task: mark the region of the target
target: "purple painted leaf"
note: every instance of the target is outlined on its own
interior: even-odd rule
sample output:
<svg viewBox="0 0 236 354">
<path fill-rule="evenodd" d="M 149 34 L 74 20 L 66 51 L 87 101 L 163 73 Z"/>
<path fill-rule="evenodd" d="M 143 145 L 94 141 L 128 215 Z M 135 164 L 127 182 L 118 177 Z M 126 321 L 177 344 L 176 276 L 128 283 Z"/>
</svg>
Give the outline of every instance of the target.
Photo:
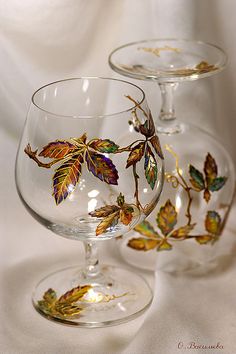
<svg viewBox="0 0 236 354">
<path fill-rule="evenodd" d="M 144 164 L 145 174 L 147 181 L 152 189 L 154 189 L 157 178 L 157 163 L 153 153 L 149 145 L 147 145 L 145 153 L 145 162 Z"/>
<path fill-rule="evenodd" d="M 108 139 L 103 139 L 105 140 L 99 139 L 98 139 L 91 141 L 88 145 L 95 150 L 102 153 L 113 153 L 117 151 L 119 147 L 119 146 L 112 141 Z"/>
<path fill-rule="evenodd" d="M 58 140 L 54 142 L 52 142 L 43 147 L 42 151 L 39 154 L 39 156 L 42 156 L 46 158 L 51 158 L 60 159 L 64 157 L 70 153 L 75 151 L 77 149 L 76 145 L 74 145 L 67 141 L 62 141 Z"/>
<path fill-rule="evenodd" d="M 53 179 L 53 194 L 57 205 L 67 198 L 68 195 L 73 192 L 81 174 L 82 165 L 83 161 L 83 157 L 81 154 L 77 154 L 72 156 L 72 157 L 57 168 L 54 174 Z"/>
<path fill-rule="evenodd" d="M 91 151 L 87 151 L 85 157 L 87 164 L 88 170 L 96 177 L 105 182 L 109 184 L 116 185 L 118 185 L 118 177 L 119 179 L 118 172 L 115 166 L 112 161 L 112 160 L 100 154 Z"/>
</svg>

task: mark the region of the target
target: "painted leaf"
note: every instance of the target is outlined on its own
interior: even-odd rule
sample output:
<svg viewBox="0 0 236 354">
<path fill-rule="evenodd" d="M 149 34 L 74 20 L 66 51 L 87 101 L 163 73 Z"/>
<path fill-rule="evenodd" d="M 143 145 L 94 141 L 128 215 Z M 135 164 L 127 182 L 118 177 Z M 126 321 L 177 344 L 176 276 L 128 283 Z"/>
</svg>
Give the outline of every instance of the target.
<svg viewBox="0 0 236 354">
<path fill-rule="evenodd" d="M 140 125 L 139 130 L 140 128 L 140 133 L 146 136 L 147 137 L 152 137 L 155 132 L 155 128 L 152 116 L 150 110 L 148 115 L 149 117 L 148 121 L 147 119 L 144 124 Z"/>
<path fill-rule="evenodd" d="M 209 185 L 209 190 L 212 192 L 219 191 L 225 184 L 227 180 L 227 178 L 225 177 L 218 177 L 211 181 L 211 183 Z"/>
<path fill-rule="evenodd" d="M 80 145 L 84 145 L 86 142 L 87 138 L 87 134 L 85 132 L 81 137 L 77 138 L 72 138 L 70 139 Z"/>
<path fill-rule="evenodd" d="M 120 221 L 125 225 L 129 225 L 132 220 L 133 216 L 133 214 L 134 210 L 132 206 L 126 204 L 121 208 L 120 213 Z"/>
<path fill-rule="evenodd" d="M 79 301 L 91 288 L 91 286 L 90 285 L 87 285 L 83 286 L 79 286 L 74 288 L 70 290 L 64 294 L 58 299 L 58 303 L 62 304 L 63 303 L 70 304 Z"/>
<path fill-rule="evenodd" d="M 198 235 L 200 236 L 195 236 L 195 240 L 200 244 L 206 244 L 212 241 L 215 238 L 211 235 Z"/>
<path fill-rule="evenodd" d="M 157 178 L 157 163 L 153 153 L 149 146 L 150 145 L 147 145 L 145 153 L 145 160 L 144 164 L 145 174 L 147 181 L 151 188 L 154 189 Z"/>
<path fill-rule="evenodd" d="M 101 217 L 105 217 L 119 210 L 119 207 L 115 205 L 106 205 L 106 206 L 99 208 L 94 211 L 89 213 L 90 216 L 99 218 Z"/>
<path fill-rule="evenodd" d="M 137 162 L 141 160 L 141 159 L 144 154 L 145 143 L 144 142 L 140 142 L 140 143 L 133 147 L 128 157 L 127 162 L 126 168 L 127 168 L 132 165 L 136 164 Z"/>
<path fill-rule="evenodd" d="M 107 183 L 108 184 L 117 185 L 118 183 L 117 181 L 119 177 L 116 168 L 111 159 L 108 158 L 100 154 L 93 152 L 89 151 L 89 153 L 87 150 L 85 157 L 87 164 L 88 169 L 94 176 Z"/>
<path fill-rule="evenodd" d="M 217 177 L 217 167 L 216 163 L 214 159 L 209 152 L 206 157 L 206 159 L 204 165 L 204 171 L 206 178 L 207 185 L 209 186 L 213 180 Z"/>
<path fill-rule="evenodd" d="M 205 221 L 205 229 L 210 233 L 214 235 L 219 235 L 221 230 L 221 218 L 219 214 L 215 211 L 208 211 L 207 214 Z"/>
<path fill-rule="evenodd" d="M 157 248 L 157 251 L 170 250 L 172 249 L 172 245 L 165 239 L 163 239 L 159 244 Z"/>
<path fill-rule="evenodd" d="M 144 236 L 152 238 L 160 238 L 159 234 L 158 234 L 150 223 L 146 220 L 143 221 L 143 222 L 137 225 L 134 229 L 137 232 L 143 235 Z"/>
<path fill-rule="evenodd" d="M 60 303 L 56 303 L 54 308 L 52 312 L 55 314 L 53 315 L 58 315 L 61 317 L 71 317 L 78 316 L 83 309 L 84 308 L 77 306 L 79 305 L 74 304 Z"/>
<path fill-rule="evenodd" d="M 103 139 L 105 140 L 99 139 L 95 140 L 93 140 L 90 144 L 89 142 L 89 146 L 95 150 L 100 152 L 103 153 L 113 153 L 117 151 L 119 147 L 118 145 L 117 145 L 112 141 L 108 139 Z"/>
<path fill-rule="evenodd" d="M 156 152 L 161 159 L 164 159 L 163 153 L 161 147 L 159 139 L 157 135 L 154 135 L 150 140 L 151 143 Z"/>
<path fill-rule="evenodd" d="M 75 151 L 77 148 L 76 146 L 70 143 L 71 142 L 56 140 L 58 141 L 52 142 L 43 147 L 42 151 L 39 154 L 39 156 L 42 156 L 46 158 L 51 158 L 60 159 L 64 157 L 70 153 Z"/>
<path fill-rule="evenodd" d="M 173 205 L 169 199 L 168 199 L 164 206 L 161 207 L 159 212 L 157 215 L 157 224 L 161 231 L 162 231 L 163 235 L 168 235 L 174 228 L 177 222 L 177 213 L 174 206 Z"/>
<path fill-rule="evenodd" d="M 210 202 L 209 201 L 211 197 L 211 194 L 209 190 L 208 189 L 207 187 L 204 191 L 204 200 L 205 198 L 206 202 Z"/>
<path fill-rule="evenodd" d="M 108 231 L 108 229 L 114 227 L 116 225 L 117 225 L 119 218 L 119 211 L 117 211 L 109 215 L 100 222 L 96 229 L 96 234 L 97 236 Z"/>
<path fill-rule="evenodd" d="M 127 245 L 131 248 L 140 251 L 148 251 L 152 249 L 155 249 L 158 245 L 160 241 L 161 240 L 155 240 L 143 238 L 134 238 L 129 240 Z"/>
<path fill-rule="evenodd" d="M 182 238 L 186 238 L 191 231 L 193 230 L 196 224 L 192 224 L 190 225 L 186 225 L 175 230 L 170 236 L 170 237 L 178 239 Z"/>
<path fill-rule="evenodd" d="M 57 299 L 57 295 L 55 291 L 51 288 L 50 288 L 44 293 L 43 297 L 43 300 L 47 302 L 49 304 L 53 304 Z"/>
<path fill-rule="evenodd" d="M 194 188 L 198 190 L 198 191 L 202 191 L 205 187 L 204 178 L 202 173 L 193 166 L 191 165 L 190 164 L 189 171 L 191 177 L 190 181 Z"/>
<path fill-rule="evenodd" d="M 65 200 L 68 195 L 73 192 L 81 174 L 83 160 L 83 156 L 80 154 L 76 154 L 78 155 L 73 155 L 72 157 L 57 168 L 53 177 L 53 195 L 55 199 L 57 205 L 61 203 L 64 199 Z"/>
<path fill-rule="evenodd" d="M 117 203 L 119 207 L 122 207 L 124 205 L 125 201 L 125 200 L 124 196 L 121 192 L 117 198 Z"/>
</svg>

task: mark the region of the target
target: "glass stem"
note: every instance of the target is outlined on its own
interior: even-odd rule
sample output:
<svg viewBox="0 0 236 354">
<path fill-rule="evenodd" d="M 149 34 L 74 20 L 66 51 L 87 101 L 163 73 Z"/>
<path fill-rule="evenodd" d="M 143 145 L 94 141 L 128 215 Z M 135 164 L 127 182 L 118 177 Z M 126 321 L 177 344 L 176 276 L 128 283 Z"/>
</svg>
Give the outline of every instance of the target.
<svg viewBox="0 0 236 354">
<path fill-rule="evenodd" d="M 162 99 L 162 106 L 160 111 L 159 118 L 162 121 L 171 121 L 175 119 L 176 119 L 176 117 L 173 99 L 174 99 L 174 92 L 177 88 L 178 87 L 178 83 L 173 83 L 168 82 L 164 83 L 158 83 L 158 84 L 160 88 Z"/>
<path fill-rule="evenodd" d="M 98 257 L 98 248 L 96 242 L 84 242 L 85 252 L 85 260 L 84 277 L 88 279 L 92 279 L 98 276 L 100 272 L 99 262 Z"/>
</svg>

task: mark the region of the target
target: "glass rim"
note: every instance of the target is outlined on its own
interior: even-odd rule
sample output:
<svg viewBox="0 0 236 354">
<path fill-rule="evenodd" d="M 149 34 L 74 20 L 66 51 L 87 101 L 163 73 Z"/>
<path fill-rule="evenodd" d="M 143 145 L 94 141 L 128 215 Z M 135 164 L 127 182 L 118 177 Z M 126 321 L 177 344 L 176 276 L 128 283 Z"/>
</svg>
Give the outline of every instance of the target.
<svg viewBox="0 0 236 354">
<path fill-rule="evenodd" d="M 51 116 L 68 118 L 81 119 L 103 118 L 108 117 L 116 116 L 125 113 L 131 112 L 145 101 L 146 97 L 145 93 L 142 88 L 141 88 L 135 84 L 125 80 L 108 77 L 92 76 L 81 76 L 79 77 L 75 77 L 62 79 L 50 82 L 40 87 L 35 91 L 31 97 L 31 103 L 41 111 L 51 115 Z M 54 85 L 54 84 L 66 82 L 78 80 L 86 80 L 84 79 L 91 80 L 102 80 L 113 81 L 127 84 L 134 87 L 138 89 L 138 91 L 142 93 L 142 98 L 137 104 L 133 104 L 130 108 L 117 112 L 109 114 L 99 115 L 66 115 L 55 113 L 42 107 L 38 104 L 35 102 L 35 98 L 38 93 L 45 88 Z"/>
<path fill-rule="evenodd" d="M 219 46 L 209 42 L 196 39 L 178 38 L 166 38 L 162 37 L 164 38 L 154 38 L 146 39 L 135 41 L 129 42 L 124 44 L 117 47 L 109 54 L 108 60 L 112 65 L 111 57 L 115 52 L 126 47 L 134 45 L 140 43 L 155 42 L 160 41 L 158 42 L 165 41 L 190 42 L 201 45 L 205 45 L 211 47 L 212 47 L 220 51 L 224 56 L 225 58 L 224 63 L 225 65 L 228 59 L 227 55 L 223 49 Z"/>
</svg>

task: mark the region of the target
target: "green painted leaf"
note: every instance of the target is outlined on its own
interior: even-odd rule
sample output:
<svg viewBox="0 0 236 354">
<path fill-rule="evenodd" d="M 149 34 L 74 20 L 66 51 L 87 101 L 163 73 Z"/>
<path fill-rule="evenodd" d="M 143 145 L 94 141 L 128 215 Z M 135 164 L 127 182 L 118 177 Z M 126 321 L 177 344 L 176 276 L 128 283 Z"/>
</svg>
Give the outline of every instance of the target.
<svg viewBox="0 0 236 354">
<path fill-rule="evenodd" d="M 125 200 L 124 196 L 121 192 L 117 198 L 117 203 L 119 207 L 122 207 L 124 205 L 125 201 Z"/>
<path fill-rule="evenodd" d="M 134 238 L 129 240 L 127 246 L 138 251 L 148 251 L 156 248 L 160 242 L 160 240 L 155 240 L 143 238 Z"/>
<path fill-rule="evenodd" d="M 164 206 L 161 207 L 159 212 L 157 215 L 157 224 L 160 229 L 165 236 L 169 234 L 174 228 L 177 222 L 177 213 L 174 206 L 173 205 L 169 199 L 168 199 Z"/>
<path fill-rule="evenodd" d="M 108 139 L 103 139 L 105 140 L 99 139 L 95 139 L 97 140 L 92 140 L 88 145 L 95 150 L 102 153 L 113 153 L 117 151 L 119 147 L 119 146 L 112 141 Z"/>
<path fill-rule="evenodd" d="M 85 155 L 85 157 L 87 164 L 88 169 L 94 176 L 107 183 L 107 184 L 118 185 L 118 177 L 119 179 L 118 172 L 115 166 L 112 161 L 112 160 L 100 154 L 91 151 L 87 151 Z"/>
<path fill-rule="evenodd" d="M 158 234 L 150 223 L 146 220 L 143 221 L 143 222 L 137 225 L 134 229 L 137 232 L 144 236 L 152 238 L 160 238 L 159 234 Z"/>
<path fill-rule="evenodd" d="M 208 211 L 206 216 L 205 223 L 205 229 L 211 234 L 215 235 L 219 235 L 221 230 L 221 218 L 219 214 L 215 211 Z"/>
<path fill-rule="evenodd" d="M 151 188 L 154 189 L 157 178 L 157 163 L 154 155 L 148 144 L 147 143 L 145 154 L 145 160 L 144 164 L 145 174 L 147 181 Z"/>
<path fill-rule="evenodd" d="M 47 302 L 49 304 L 53 304 L 57 299 L 57 295 L 55 291 L 51 288 L 50 288 L 44 293 L 43 297 L 43 300 Z"/>
<path fill-rule="evenodd" d="M 219 191 L 225 184 L 227 180 L 227 178 L 225 177 L 218 177 L 214 179 L 213 179 L 209 185 L 209 190 L 212 192 Z"/>
<path fill-rule="evenodd" d="M 77 183 L 78 183 L 81 173 L 82 169 L 83 157 L 81 154 L 77 154 L 72 156 L 72 157 L 57 168 L 54 174 L 53 179 L 53 195 L 55 199 L 57 205 L 67 198 L 67 196 L 73 192 Z"/>
<path fill-rule="evenodd" d="M 198 190 L 198 191 L 202 191 L 205 187 L 204 178 L 202 173 L 193 166 L 191 165 L 190 164 L 189 171 L 191 177 L 190 181 L 194 188 Z"/>
<path fill-rule="evenodd" d="M 140 143 L 134 146 L 131 151 L 128 157 L 127 162 L 126 168 L 128 168 L 130 166 L 135 164 L 139 161 L 140 161 L 144 154 L 145 142 L 140 142 Z"/>
</svg>

